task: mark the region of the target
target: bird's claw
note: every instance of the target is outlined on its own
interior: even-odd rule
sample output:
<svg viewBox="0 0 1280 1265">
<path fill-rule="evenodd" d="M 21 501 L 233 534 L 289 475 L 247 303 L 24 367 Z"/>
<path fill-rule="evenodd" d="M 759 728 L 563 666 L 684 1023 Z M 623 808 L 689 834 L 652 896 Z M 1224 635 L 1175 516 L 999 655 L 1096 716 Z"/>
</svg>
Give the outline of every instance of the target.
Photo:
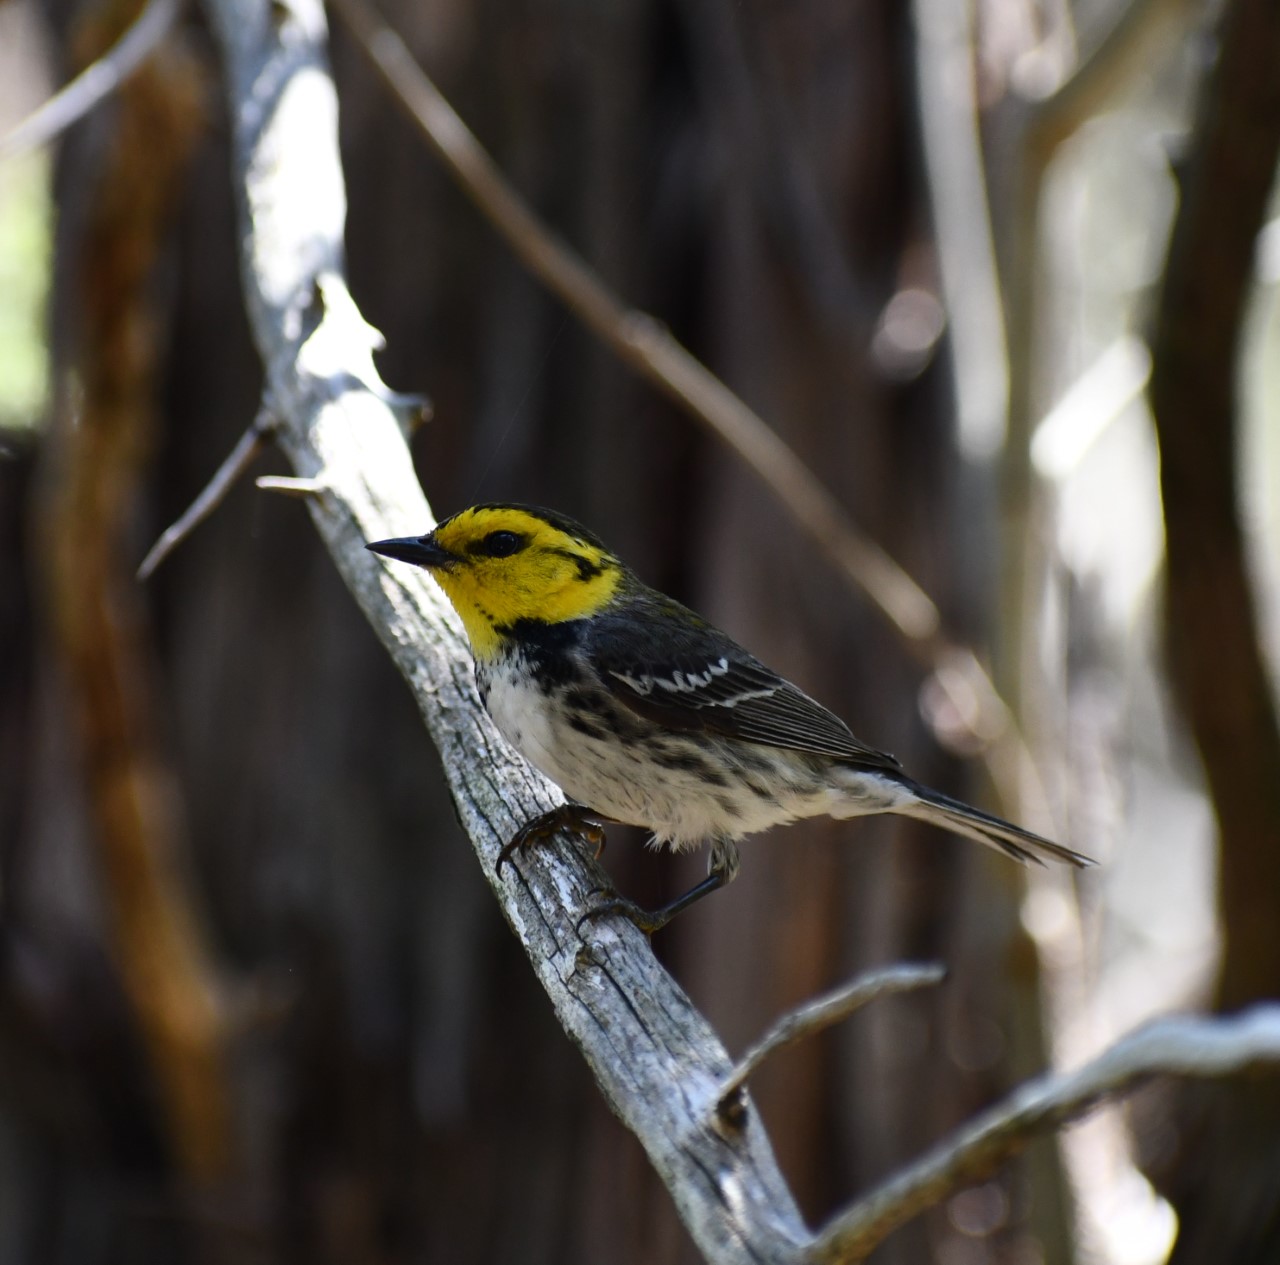
<svg viewBox="0 0 1280 1265">
<path fill-rule="evenodd" d="M 655 910 L 646 910 L 630 900 L 615 896 L 598 903 L 581 915 L 576 924 L 576 930 L 580 934 L 584 922 L 611 914 L 619 914 L 625 917 L 646 934 L 650 935 L 668 925 L 674 917 L 711 892 L 723 886 L 728 880 L 725 872 L 713 870 L 706 878 L 673 900 Z"/>
<path fill-rule="evenodd" d="M 494 873 L 500 877 L 504 865 L 515 852 L 543 843 L 562 829 L 576 833 L 594 847 L 594 857 L 600 859 L 606 844 L 606 834 L 603 821 L 583 805 L 566 803 L 533 819 L 520 828 L 499 852 Z"/>
<path fill-rule="evenodd" d="M 593 904 L 579 917 L 575 925 L 576 933 L 581 935 L 584 924 L 606 916 L 617 914 L 626 918 L 647 936 L 664 927 L 669 920 L 665 910 L 648 911 L 632 901 L 618 896 L 614 896 Z"/>
</svg>

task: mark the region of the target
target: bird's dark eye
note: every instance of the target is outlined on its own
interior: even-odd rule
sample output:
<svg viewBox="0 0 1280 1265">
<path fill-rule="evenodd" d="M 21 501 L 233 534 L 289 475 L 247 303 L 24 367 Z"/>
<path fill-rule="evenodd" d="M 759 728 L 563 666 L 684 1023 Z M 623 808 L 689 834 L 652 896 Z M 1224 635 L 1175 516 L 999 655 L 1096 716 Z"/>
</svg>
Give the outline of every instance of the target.
<svg viewBox="0 0 1280 1265">
<path fill-rule="evenodd" d="M 524 537 L 518 533 L 507 530 L 499 530 L 490 533 L 481 540 L 479 552 L 492 557 L 499 558 L 512 556 L 522 548 L 526 542 Z"/>
</svg>

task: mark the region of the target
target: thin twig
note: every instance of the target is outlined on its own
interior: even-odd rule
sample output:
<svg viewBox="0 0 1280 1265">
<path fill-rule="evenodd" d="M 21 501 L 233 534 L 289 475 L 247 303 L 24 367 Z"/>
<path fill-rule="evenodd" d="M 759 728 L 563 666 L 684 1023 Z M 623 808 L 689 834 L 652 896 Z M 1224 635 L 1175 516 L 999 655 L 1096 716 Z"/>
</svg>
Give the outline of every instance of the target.
<svg viewBox="0 0 1280 1265">
<path fill-rule="evenodd" d="M 259 413 L 205 487 L 178 520 L 168 527 L 152 547 L 138 568 L 137 579 L 145 582 L 188 535 L 216 509 L 235 483 L 246 471 L 262 450 L 271 423 L 269 414 L 264 410 Z"/>
<path fill-rule="evenodd" d="M 148 0 L 147 4 L 116 44 L 0 139 L 0 161 L 49 144 L 80 119 L 86 116 L 128 78 L 167 35 L 181 12 L 183 0 Z"/>
<path fill-rule="evenodd" d="M 1264 1005 L 1228 1019 L 1184 1017 L 1156 1021 L 1136 1031 L 1075 1072 L 1043 1076 L 1026 1083 L 905 1169 L 834 1218 L 819 1234 L 807 1259 L 808 1265 L 862 1260 L 893 1230 L 959 1188 L 990 1172 L 999 1162 L 1023 1148 L 1032 1137 L 1073 1120 L 1103 1100 L 1125 1093 L 1152 1076 L 1223 1077 L 1260 1065 L 1280 1063 L 1280 1005 Z"/>
<path fill-rule="evenodd" d="M 323 495 L 328 485 L 321 479 L 284 476 L 261 476 L 254 483 L 261 490 L 272 492 L 288 497 L 305 500 Z"/>
<path fill-rule="evenodd" d="M 859 1009 L 877 998 L 940 983 L 945 978 L 946 969 L 938 964 L 898 964 L 864 974 L 838 989 L 806 1003 L 783 1016 L 772 1025 L 761 1039 L 742 1056 L 723 1083 L 715 1105 L 715 1113 L 723 1119 L 732 1111 L 733 1101 L 744 1084 L 772 1053 L 846 1019 Z"/>
</svg>

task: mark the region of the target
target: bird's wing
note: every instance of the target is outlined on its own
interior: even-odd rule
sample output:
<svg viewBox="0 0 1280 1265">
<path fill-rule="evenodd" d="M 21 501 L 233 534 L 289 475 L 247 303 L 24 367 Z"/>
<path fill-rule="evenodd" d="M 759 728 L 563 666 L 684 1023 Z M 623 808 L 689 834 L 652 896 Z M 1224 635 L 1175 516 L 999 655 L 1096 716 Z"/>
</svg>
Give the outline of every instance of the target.
<svg viewBox="0 0 1280 1265">
<path fill-rule="evenodd" d="M 894 757 L 860 742 L 839 718 L 750 655 L 726 635 L 668 599 L 654 596 L 592 619 L 584 648 L 604 687 L 629 710 L 664 727 L 677 731 L 721 734 L 756 743 L 844 759 L 866 767 L 896 772 L 902 767 Z"/>
</svg>

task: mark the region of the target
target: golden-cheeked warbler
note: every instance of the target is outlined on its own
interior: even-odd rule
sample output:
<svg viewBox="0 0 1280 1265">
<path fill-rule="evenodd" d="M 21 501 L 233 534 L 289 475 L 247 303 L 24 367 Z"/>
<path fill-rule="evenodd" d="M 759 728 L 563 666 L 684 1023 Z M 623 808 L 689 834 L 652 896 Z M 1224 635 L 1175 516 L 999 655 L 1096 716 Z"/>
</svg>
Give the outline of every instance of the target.
<svg viewBox="0 0 1280 1265">
<path fill-rule="evenodd" d="M 424 536 L 379 541 L 368 549 L 429 570 L 461 617 L 473 650 L 480 697 L 505 740 L 564 790 L 570 801 L 524 826 L 501 856 L 567 826 L 601 846 L 605 821 L 637 825 L 677 851 L 710 844 L 709 877 L 662 909 L 646 913 L 627 900 L 609 900 L 590 913 L 624 912 L 646 931 L 656 930 L 697 899 L 734 879 L 739 867 L 738 839 L 778 824 L 825 814 L 837 819 L 886 812 L 920 818 L 998 849 L 1020 861 L 1058 860 L 1084 867 L 1092 862 L 1072 850 L 915 782 L 894 757 L 860 742 L 839 718 L 766 666 L 700 616 L 645 584 L 588 530 L 557 512 L 515 504 L 487 504 L 461 511 Z"/>
</svg>

